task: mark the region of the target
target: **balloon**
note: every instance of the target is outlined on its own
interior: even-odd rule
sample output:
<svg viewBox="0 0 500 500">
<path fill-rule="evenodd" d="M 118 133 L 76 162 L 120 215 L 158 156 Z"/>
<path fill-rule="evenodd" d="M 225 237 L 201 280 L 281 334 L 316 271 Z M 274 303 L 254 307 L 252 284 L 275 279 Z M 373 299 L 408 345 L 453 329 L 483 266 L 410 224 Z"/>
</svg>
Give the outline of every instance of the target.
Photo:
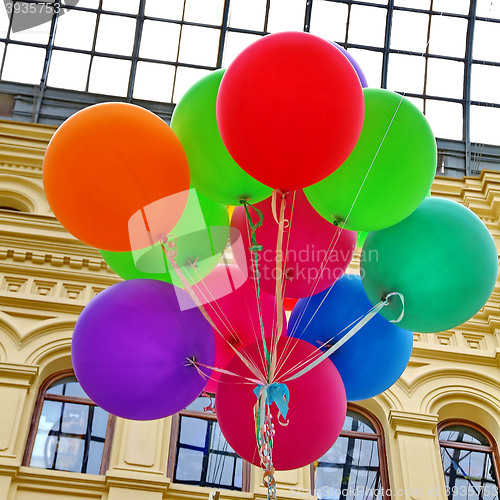
<svg viewBox="0 0 500 500">
<path fill-rule="evenodd" d="M 202 279 L 213 270 L 225 250 L 229 234 L 229 218 L 226 206 L 212 201 L 191 188 L 185 209 L 179 221 L 168 235 L 174 242 L 177 254 L 175 260 L 183 274 L 190 284 L 197 282 Z M 101 255 L 110 267 L 124 279 L 155 279 L 172 283 L 181 288 L 185 288 L 181 280 L 166 257 L 160 242 L 146 248 L 125 252 L 100 251 Z"/>
<path fill-rule="evenodd" d="M 168 233 L 179 219 L 186 201 L 186 196 L 181 195 L 168 197 L 189 188 L 189 173 L 187 159 L 181 144 L 169 126 L 154 114 L 140 107 L 124 103 L 103 103 L 86 108 L 74 114 L 62 124 L 51 139 L 45 155 L 43 167 L 43 182 L 46 195 L 54 214 L 65 228 L 82 241 L 98 248 L 115 251 L 127 251 L 132 249 L 129 237 L 129 219 L 147 205 L 163 198 L 162 218 L 158 232 Z"/>
<path fill-rule="evenodd" d="M 331 222 L 335 218 L 345 222 L 344 228 L 359 231 L 374 231 L 396 224 L 414 211 L 425 197 L 433 181 L 437 162 L 436 143 L 431 129 L 426 119 L 416 106 L 398 94 L 385 89 L 363 89 L 365 100 L 365 118 L 360 138 L 352 153 L 342 166 L 325 179 L 304 191 L 311 204 L 322 216 Z"/>
<path fill-rule="evenodd" d="M 325 289 L 344 273 L 352 257 L 356 242 L 356 233 L 338 228 L 327 222 L 314 211 L 301 190 L 294 193 L 290 193 L 286 199 L 285 217 L 289 222 L 289 226 L 285 230 L 283 240 L 284 282 L 284 295 L 288 298 L 295 298 L 307 296 Z M 276 247 L 278 226 L 273 217 L 271 200 L 266 200 L 255 205 L 263 214 L 263 224 L 256 232 L 257 243 L 264 248 L 258 252 L 260 280 L 263 289 L 274 294 L 276 289 Z M 243 242 L 244 254 L 233 249 L 233 256 L 239 267 L 246 266 L 255 273 L 254 257 L 248 249 L 251 245 L 247 217 L 243 207 L 236 207 L 230 224 L 239 231 Z M 257 222 L 259 217 L 251 210 L 252 221 Z"/>
<path fill-rule="evenodd" d="M 377 314 L 341 347 L 330 356 L 330 360 L 334 363 L 342 378 L 345 388 L 348 401 L 368 399 L 381 393 L 390 387 L 400 377 L 409 361 L 413 344 L 413 334 L 384 319 L 381 315 Z M 289 334 L 308 342 L 317 348 L 325 343 L 332 345 L 343 337 L 349 330 L 348 326 L 359 318 L 365 316 L 373 306 L 364 292 L 360 277 L 356 275 L 344 275 L 338 280 L 330 291 L 325 291 L 306 299 L 300 299 L 293 311 L 290 320 Z"/>
<path fill-rule="evenodd" d="M 308 465 L 323 455 L 333 445 L 341 430 L 346 416 L 346 406 L 345 391 L 339 374 L 334 365 L 327 359 L 311 370 L 298 378 L 286 383 L 290 393 L 289 399 L 288 426 L 279 425 L 276 405 L 272 403 L 271 412 L 275 431 L 273 453 L 273 462 L 276 470 L 296 469 Z M 255 385 L 241 383 L 241 379 L 225 374 L 221 377 L 216 398 L 217 417 L 220 427 L 230 446 L 245 460 L 255 465 L 259 465 L 253 408 L 257 400 L 253 392 Z M 284 374 L 314 352 L 315 348 L 306 342 L 296 339 L 282 338 L 278 345 L 278 353 L 286 352 L 290 357 L 282 356 L 285 360 L 279 373 Z M 232 372 L 250 377 L 252 372 L 235 356 L 226 368 Z M 258 366 L 262 367 L 261 347 L 255 344 L 246 350 Z"/>
<path fill-rule="evenodd" d="M 271 195 L 271 189 L 255 180 L 242 169 L 238 165 L 229 154 L 223 143 L 218 129 L 216 117 L 216 102 L 219 85 L 225 70 L 221 69 L 213 72 L 203 78 L 193 85 L 184 95 L 176 106 L 171 121 L 171 126 L 183 144 L 188 159 L 191 176 L 191 184 L 206 196 L 220 203 L 231 205 L 239 205 L 242 198 L 253 203 L 263 200 Z"/>
<path fill-rule="evenodd" d="M 216 350 L 215 367 L 224 368 L 236 353 L 229 344 L 241 351 L 254 342 L 263 342 L 259 317 L 261 312 L 265 335 L 269 337 L 276 334 L 276 300 L 274 295 L 261 291 L 259 304 L 257 300 L 257 294 L 256 283 L 244 273 L 236 265 L 218 265 L 206 280 L 199 283 L 194 287 L 194 291 L 201 296 L 215 296 L 213 300 L 204 307 L 220 333 L 214 331 Z M 220 373 L 214 371 L 207 383 L 206 391 L 216 393 Z M 282 310 L 282 334 L 286 334 L 286 319 L 284 310 Z M 229 285 L 224 294 L 213 291 Z M 203 286 L 210 280 L 210 285 Z"/>
<path fill-rule="evenodd" d="M 456 202 L 438 198 L 427 198 L 413 214 L 395 226 L 369 234 L 363 248 L 361 258 L 361 275 L 364 289 L 373 305 L 389 292 L 398 292 L 404 295 L 404 316 L 398 325 L 406 329 L 421 332 L 438 332 L 456 327 L 471 318 L 487 301 L 494 288 L 498 272 L 498 256 L 494 240 L 480 219 L 470 210 Z M 396 297 L 392 297 L 388 306 L 382 309 L 381 314 L 388 319 L 397 319 L 402 311 L 401 301 Z"/>
<path fill-rule="evenodd" d="M 340 45 L 332 41 L 329 41 L 344 54 L 352 65 L 355 70 L 360 81 L 362 87 L 364 88 L 368 87 L 368 83 L 364 74 L 361 68 L 353 56 L 345 49 Z"/>
<path fill-rule="evenodd" d="M 345 161 L 357 142 L 362 126 L 364 106 L 361 85 L 353 67 L 341 52 L 328 42 L 309 33 L 297 32 L 282 32 L 265 36 L 252 44 L 239 54 L 226 71 L 219 88 L 216 113 L 220 134 L 227 149 L 236 162 L 253 177 L 266 185 L 286 191 L 302 188 L 315 183 L 327 176 Z"/>
<path fill-rule="evenodd" d="M 138 420 L 146 420 L 162 418 L 180 411 L 198 397 L 205 384 L 205 379 L 185 359 L 194 357 L 199 362 L 213 366 L 215 348 L 212 329 L 199 310 L 194 308 L 181 312 L 177 300 L 182 291 L 167 283 L 153 280 L 130 280 L 113 285 L 96 296 L 85 308 L 77 321 L 72 340 L 72 361 L 77 379 L 90 398 L 105 410 L 120 417 Z"/>
</svg>

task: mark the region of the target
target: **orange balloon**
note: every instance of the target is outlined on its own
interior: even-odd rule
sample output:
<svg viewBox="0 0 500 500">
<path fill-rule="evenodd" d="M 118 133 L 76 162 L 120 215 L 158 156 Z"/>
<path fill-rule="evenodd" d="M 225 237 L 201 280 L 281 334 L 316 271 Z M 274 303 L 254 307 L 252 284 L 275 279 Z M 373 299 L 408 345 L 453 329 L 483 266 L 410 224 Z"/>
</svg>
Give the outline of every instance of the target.
<svg viewBox="0 0 500 500">
<path fill-rule="evenodd" d="M 113 251 L 131 251 L 129 221 L 133 215 L 142 212 L 145 226 L 149 230 L 145 207 L 160 199 L 169 200 L 168 196 L 188 190 L 190 181 L 188 163 L 183 147 L 175 134 L 167 124 L 154 114 L 140 107 L 124 103 L 103 103 L 86 108 L 72 116 L 62 124 L 51 139 L 45 155 L 43 167 L 43 180 L 45 192 L 53 213 L 67 230 L 82 241 L 98 248 Z M 181 216 L 187 197 L 177 194 L 171 203 L 162 203 L 163 213 L 161 228 L 155 227 L 155 234 L 168 234 Z"/>
</svg>

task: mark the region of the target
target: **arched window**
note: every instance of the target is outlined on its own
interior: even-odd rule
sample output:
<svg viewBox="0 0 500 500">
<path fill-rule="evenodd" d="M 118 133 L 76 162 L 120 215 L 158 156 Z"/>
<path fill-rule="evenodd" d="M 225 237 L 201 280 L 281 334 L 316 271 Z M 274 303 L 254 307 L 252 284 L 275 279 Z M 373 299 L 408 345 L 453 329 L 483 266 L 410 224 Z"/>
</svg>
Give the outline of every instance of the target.
<svg viewBox="0 0 500 500">
<path fill-rule="evenodd" d="M 210 405 L 210 398 L 201 396 L 184 410 L 173 417 L 172 426 L 170 452 L 168 468 L 168 475 L 174 482 L 194 485 L 229 489 L 233 490 L 248 491 L 250 470 L 249 465 L 229 445 L 220 430 L 215 413 L 203 410 Z"/>
<path fill-rule="evenodd" d="M 349 405 L 345 422 L 340 436 L 330 450 L 312 465 L 312 493 L 320 499 L 327 499 L 344 500 L 362 498 L 367 500 L 382 499 L 388 499 L 387 491 L 389 487 L 384 443 L 380 424 L 366 410 L 353 405 Z"/>
<path fill-rule="evenodd" d="M 72 372 L 68 371 L 56 375 L 46 380 L 40 391 L 33 418 L 28 442 L 23 463 L 32 467 L 83 473 L 98 474 L 105 472 L 108 464 L 112 430 L 114 418 L 90 400 L 84 392 Z"/>
<path fill-rule="evenodd" d="M 466 421 L 454 420 L 441 423 L 438 429 L 441 453 L 447 491 L 449 500 L 459 498 L 478 499 L 498 499 L 498 454 L 493 438 L 484 430 L 475 424 Z"/>
</svg>

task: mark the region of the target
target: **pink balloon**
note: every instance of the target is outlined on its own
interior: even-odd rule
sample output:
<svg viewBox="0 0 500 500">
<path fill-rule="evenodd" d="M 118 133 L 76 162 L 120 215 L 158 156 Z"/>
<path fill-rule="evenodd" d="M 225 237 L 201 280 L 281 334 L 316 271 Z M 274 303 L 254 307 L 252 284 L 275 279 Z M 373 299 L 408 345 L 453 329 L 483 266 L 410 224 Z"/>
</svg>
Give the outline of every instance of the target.
<svg viewBox="0 0 500 500">
<path fill-rule="evenodd" d="M 308 201 L 303 190 L 288 193 L 286 200 L 285 217 L 289 222 L 289 226 L 285 229 L 283 240 L 284 278 L 284 296 L 288 298 L 300 298 L 318 293 L 327 288 L 343 275 L 353 255 L 356 244 L 356 232 L 340 229 L 319 216 Z M 272 212 L 272 199 L 267 199 L 254 206 L 263 212 L 263 225 L 256 230 L 257 243 L 263 247 L 258 253 L 259 261 L 260 282 L 263 289 L 274 294 L 276 286 L 276 247 L 278 227 Z M 230 224 L 239 231 L 244 244 L 237 247 L 233 244 L 233 254 L 235 261 L 240 267 L 247 266 L 251 277 L 255 275 L 254 257 L 248 249 L 251 245 L 249 225 L 244 207 L 236 207 Z M 255 211 L 249 208 L 253 223 L 259 221 Z M 233 241 L 238 242 L 234 237 L 232 232 Z M 279 200 L 277 210 L 279 214 Z"/>
<path fill-rule="evenodd" d="M 288 470 L 303 467 L 313 462 L 329 450 L 340 434 L 346 415 L 346 396 L 344 387 L 338 371 L 330 360 L 327 359 L 301 377 L 286 383 L 290 393 L 289 399 L 288 426 L 282 426 L 278 421 L 278 413 L 276 405 L 272 404 L 271 411 L 275 432 L 273 454 L 273 462 L 276 470 Z M 222 431 L 231 447 L 244 459 L 259 467 L 259 457 L 256 442 L 254 415 L 253 409 L 257 399 L 254 393 L 255 385 L 242 383 L 239 378 L 225 374 L 221 378 L 216 398 L 217 418 Z M 278 345 L 278 353 L 282 353 L 286 346 L 287 357 L 279 374 L 284 374 L 316 350 L 310 343 L 297 339 L 281 338 Z M 250 371 L 239 358 L 234 357 L 228 365 L 228 370 L 252 378 Z M 255 344 L 246 349 L 258 366 L 262 367 L 260 347 Z"/>
<path fill-rule="evenodd" d="M 256 282 L 251 279 L 235 265 L 222 265 L 217 266 L 205 279 L 192 287 L 196 293 L 204 299 L 213 298 L 211 302 L 205 304 L 205 309 L 223 336 L 214 330 L 216 349 L 215 366 L 223 369 L 236 354 L 229 344 L 230 344 L 240 351 L 249 345 L 257 341 L 262 343 L 257 297 Z M 260 300 L 260 308 L 262 315 L 265 335 L 270 338 L 276 330 L 276 300 L 274 295 L 261 291 Z M 205 389 L 207 392 L 216 393 L 220 373 L 213 371 Z M 282 334 L 286 336 L 286 318 L 284 308 L 282 314 Z"/>
</svg>

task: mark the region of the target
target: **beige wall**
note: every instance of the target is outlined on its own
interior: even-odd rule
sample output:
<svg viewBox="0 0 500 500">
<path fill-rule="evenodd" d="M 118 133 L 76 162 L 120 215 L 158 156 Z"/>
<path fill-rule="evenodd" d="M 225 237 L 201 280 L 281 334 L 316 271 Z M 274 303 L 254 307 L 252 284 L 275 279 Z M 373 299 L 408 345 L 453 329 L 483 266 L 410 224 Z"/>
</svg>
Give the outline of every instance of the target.
<svg viewBox="0 0 500 500">
<path fill-rule="evenodd" d="M 64 500 L 68 499 L 151 500 L 207 497 L 210 490 L 171 483 L 166 475 L 171 419 L 149 422 L 117 420 L 108 474 L 100 476 L 41 470 L 21 465 L 32 414 L 40 385 L 48 375 L 70 367 L 70 346 L 72 329 L 84 305 L 102 289 L 119 280 L 100 258 L 98 251 L 83 244 L 67 233 L 53 217 L 43 194 L 41 171 L 43 153 L 54 129 L 49 127 L 0 121 L 0 204 L 22 208 L 30 213 L 0 211 L 0 500 Z M 438 422 L 451 418 L 464 418 L 479 423 L 500 442 L 500 290 L 497 286 L 488 303 L 473 319 L 455 330 L 433 334 L 416 334 L 412 359 L 400 380 L 381 396 L 360 403 L 379 419 L 384 431 L 393 498 L 431 498 L 445 500 L 443 475 L 436 432 Z M 500 245 L 500 173 L 484 171 L 479 178 L 452 179 L 436 178 L 432 195 L 450 197 L 470 208 L 481 217 Z M 308 495 L 290 491 L 310 488 L 309 468 L 276 474 L 280 482 L 279 497 L 312 498 Z M 250 493 L 222 491 L 222 497 L 265 498 L 260 471 L 253 469 Z M 358 255 L 351 266 L 355 270 Z"/>
</svg>

